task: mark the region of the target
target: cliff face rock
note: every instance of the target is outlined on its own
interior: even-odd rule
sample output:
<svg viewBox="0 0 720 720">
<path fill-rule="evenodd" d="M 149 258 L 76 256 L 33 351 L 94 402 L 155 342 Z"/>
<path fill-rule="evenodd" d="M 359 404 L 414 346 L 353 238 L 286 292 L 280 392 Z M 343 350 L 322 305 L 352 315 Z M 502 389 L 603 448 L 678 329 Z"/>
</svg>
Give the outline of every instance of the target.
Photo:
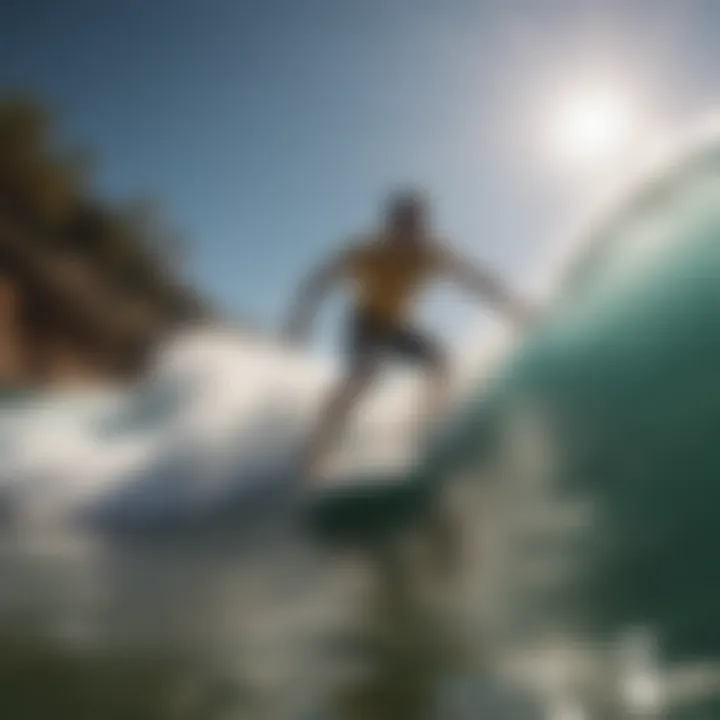
<svg viewBox="0 0 720 720">
<path fill-rule="evenodd" d="M 142 372 L 149 350 L 174 326 L 208 320 L 212 314 L 197 294 L 178 279 L 174 237 L 161 222 L 157 210 L 146 203 L 118 207 L 92 196 L 85 174 L 72 155 L 61 155 L 55 148 L 46 114 L 30 100 L 15 98 L 0 102 L 0 388 L 78 381 L 109 381 L 130 378 Z"/>
<path fill-rule="evenodd" d="M 32 237 L 24 237 L 0 224 L 0 386 L 52 383 L 81 380 L 111 380 L 127 378 L 142 372 L 147 354 L 166 332 L 176 325 L 203 321 L 210 315 L 191 291 L 165 278 L 131 292 L 118 292 L 103 270 L 88 258 L 71 258 L 34 245 Z"/>
</svg>

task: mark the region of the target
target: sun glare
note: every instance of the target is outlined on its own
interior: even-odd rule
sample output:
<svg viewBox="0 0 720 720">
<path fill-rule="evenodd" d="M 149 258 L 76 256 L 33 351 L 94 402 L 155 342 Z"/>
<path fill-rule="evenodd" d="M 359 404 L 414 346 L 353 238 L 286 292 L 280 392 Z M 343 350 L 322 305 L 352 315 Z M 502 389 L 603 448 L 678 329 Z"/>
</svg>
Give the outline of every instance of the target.
<svg viewBox="0 0 720 720">
<path fill-rule="evenodd" d="M 591 166 L 601 164 L 615 159 L 630 139 L 634 117 L 628 100 L 621 92 L 608 88 L 597 87 L 577 90 L 559 98 L 553 109 L 549 130 L 552 153 L 555 158 L 571 166 Z"/>
</svg>

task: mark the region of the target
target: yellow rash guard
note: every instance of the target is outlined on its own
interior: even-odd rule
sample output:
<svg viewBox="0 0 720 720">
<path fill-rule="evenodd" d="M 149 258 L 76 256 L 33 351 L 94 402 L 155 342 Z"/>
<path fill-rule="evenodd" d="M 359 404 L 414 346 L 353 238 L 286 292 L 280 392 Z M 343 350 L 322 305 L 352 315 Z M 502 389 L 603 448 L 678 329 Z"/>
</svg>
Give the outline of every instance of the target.
<svg viewBox="0 0 720 720">
<path fill-rule="evenodd" d="M 355 304 L 357 311 L 370 313 L 376 320 L 389 325 L 396 325 L 405 319 L 418 293 L 427 282 L 441 273 L 444 265 L 443 254 L 438 245 L 431 243 L 418 247 L 404 247 L 388 243 L 384 238 L 380 237 L 358 245 L 349 250 L 345 259 L 345 269 L 348 276 L 354 283 L 356 289 Z"/>
</svg>

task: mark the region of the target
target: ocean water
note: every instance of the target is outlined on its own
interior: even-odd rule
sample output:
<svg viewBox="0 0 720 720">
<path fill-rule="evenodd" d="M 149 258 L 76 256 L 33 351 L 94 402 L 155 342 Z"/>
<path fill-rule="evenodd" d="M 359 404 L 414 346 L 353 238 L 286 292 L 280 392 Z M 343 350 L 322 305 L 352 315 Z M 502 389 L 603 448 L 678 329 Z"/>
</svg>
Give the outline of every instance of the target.
<svg viewBox="0 0 720 720">
<path fill-rule="evenodd" d="M 2 717 L 235 718 L 497 718 L 562 720 L 588 717 L 635 717 L 618 677 L 639 676 L 629 695 L 657 682 L 650 650 L 625 671 L 626 637 L 602 645 L 551 625 L 540 632 L 527 620 L 538 575 L 562 588 L 565 564 L 574 562 L 592 513 L 585 504 L 558 507 L 551 484 L 556 472 L 533 418 L 510 428 L 503 439 L 511 451 L 494 462 L 462 464 L 442 476 L 444 491 L 436 500 L 449 510 L 456 539 L 452 570 L 439 574 L 433 560 L 433 535 L 421 518 L 390 537 L 338 547 L 324 543 L 307 530 L 307 493 L 298 486 L 293 460 L 333 371 L 308 357 L 211 329 L 179 337 L 158 356 L 156 368 L 140 386 L 125 391 L 14 397 L 2 413 L 2 531 L 0 535 L 0 712 Z M 403 457 L 387 455 L 387 445 L 401 447 L 409 461 L 406 419 L 412 382 L 389 386 L 363 411 L 348 438 L 350 459 L 378 450 L 371 466 L 397 468 Z M 483 425 L 457 407 L 461 427 L 481 434 Z M 527 540 L 537 547 L 531 556 L 517 550 Z"/>
<path fill-rule="evenodd" d="M 318 497 L 299 486 L 294 460 L 336 370 L 308 354 L 219 328 L 183 333 L 161 348 L 151 373 L 132 389 L 6 396 L 0 406 L 0 718 L 99 718 L 445 719 L 590 720 L 636 718 L 705 720 L 720 717 L 720 599 L 716 559 L 720 341 L 717 324 L 720 222 L 717 139 L 711 139 L 652 176 L 588 232 L 571 267 L 556 279 L 546 317 L 518 343 L 502 342 L 492 360 L 464 363 L 453 406 L 425 456 L 415 434 L 415 378 L 389 375 L 359 412 L 341 442 L 340 480 L 391 474 L 401 494 L 421 485 L 438 490 L 426 508 L 443 508 L 452 520 L 451 565 L 439 566 L 434 516 L 418 512 L 396 532 L 333 546 L 308 530 L 308 504 Z"/>
<path fill-rule="evenodd" d="M 153 372 L 136 387 L 115 392 L 93 391 L 17 396 L 4 402 L 0 418 L 2 531 L 0 537 L 0 638 L 6 650 L 0 669 L 0 709 L 3 717 L 174 717 L 181 718 L 430 717 L 467 717 L 467 703 L 519 707 L 520 717 L 537 717 L 536 701 L 521 700 L 529 690 L 489 673 L 471 568 L 481 565 L 467 558 L 452 582 L 435 579 L 425 555 L 423 527 L 371 547 L 327 548 L 308 532 L 304 509 L 309 495 L 299 487 L 293 462 L 333 371 L 309 356 L 214 328 L 181 334 L 158 354 Z M 387 383 L 360 413 L 344 441 L 350 465 L 362 458 L 366 468 L 401 467 L 411 455 L 407 420 L 414 380 Z M 484 490 L 476 480 L 461 483 L 466 499 Z"/>
</svg>

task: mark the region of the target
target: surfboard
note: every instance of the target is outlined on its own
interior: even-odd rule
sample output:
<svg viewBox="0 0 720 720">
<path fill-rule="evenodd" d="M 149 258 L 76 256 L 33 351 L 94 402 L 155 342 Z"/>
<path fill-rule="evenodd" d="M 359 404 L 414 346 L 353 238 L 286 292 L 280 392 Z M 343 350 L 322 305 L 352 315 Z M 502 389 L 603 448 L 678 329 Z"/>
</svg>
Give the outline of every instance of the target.
<svg viewBox="0 0 720 720">
<path fill-rule="evenodd" d="M 308 504 L 307 521 L 312 534 L 318 539 L 330 544 L 367 545 L 382 541 L 402 531 L 424 517 L 433 501 L 436 489 L 419 473 L 414 473 L 409 476 L 358 476 L 346 479 L 343 483 L 333 487 L 314 490 Z"/>
<path fill-rule="evenodd" d="M 354 458 L 328 463 L 321 469 L 311 483 L 306 517 L 311 534 L 318 540 L 329 545 L 366 546 L 386 541 L 424 518 L 433 505 L 438 489 L 437 475 L 430 468 L 428 461 L 428 449 L 416 444 L 390 458 L 371 461 Z"/>
<path fill-rule="evenodd" d="M 430 422 L 414 410 L 415 388 L 401 403 L 366 407 L 367 413 L 346 426 L 307 484 L 306 520 L 312 535 L 322 543 L 365 547 L 386 541 L 427 518 L 436 506 L 443 484 L 442 479 L 451 472 L 450 441 L 455 433 L 454 410 L 440 413 Z"/>
</svg>

